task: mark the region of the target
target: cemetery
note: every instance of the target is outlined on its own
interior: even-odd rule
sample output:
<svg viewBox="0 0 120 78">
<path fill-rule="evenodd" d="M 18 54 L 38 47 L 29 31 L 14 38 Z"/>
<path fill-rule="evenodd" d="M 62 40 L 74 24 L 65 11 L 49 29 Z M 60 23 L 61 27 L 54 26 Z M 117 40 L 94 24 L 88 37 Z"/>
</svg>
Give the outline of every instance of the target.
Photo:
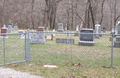
<svg viewBox="0 0 120 78">
<path fill-rule="evenodd" d="M 120 19 L 120 11 L 119 6 L 120 8 L 119 0 L 1 0 L 0 3 L 0 68 L 9 68 L 20 71 L 24 73 L 25 72 L 29 73 L 33 75 L 41 76 L 44 78 L 119 78 L 120 76 Z M 0 71 L 0 78 L 3 78 Z M 4 78 L 13 78 L 11 76 Z M 6 72 L 2 73 L 6 75 Z M 16 78 L 18 77 L 13 77 Z"/>
<path fill-rule="evenodd" d="M 111 66 L 111 41 L 109 41 L 109 38 L 113 35 L 110 35 L 110 31 L 105 31 L 104 29 L 104 32 L 101 37 L 101 35 L 102 31 L 98 28 L 100 28 L 99 25 L 96 25 L 96 30 L 94 31 L 93 29 L 83 28 L 79 31 L 78 27 L 76 25 L 77 29 L 76 30 L 79 35 L 75 35 L 75 31 L 63 31 L 63 28 L 61 22 L 57 30 L 53 29 L 54 30 L 48 30 L 48 28 L 46 33 L 44 32 L 45 28 L 41 26 L 37 27 L 39 28 L 35 30 L 30 30 L 29 29 L 30 33 L 27 32 L 27 28 L 26 30 L 12 30 L 12 29 L 9 25 L 7 29 L 6 25 L 1 28 L 1 33 L 11 33 L 7 35 L 0 35 L 3 36 L 8 37 L 5 41 L 5 61 L 3 61 L 4 59 L 2 58 L 0 60 L 0 65 L 1 65 L 5 62 L 6 64 L 10 64 L 10 62 L 24 62 L 24 63 L 21 63 L 17 64 L 17 68 L 11 65 L 11 67 L 17 69 L 22 65 L 24 65 L 26 60 L 27 56 L 25 56 L 25 51 L 30 48 L 30 59 L 29 65 L 31 65 L 30 68 L 26 65 L 20 68 L 22 69 L 19 70 L 27 71 L 31 70 L 35 72 L 32 74 L 38 74 L 36 73 L 40 70 L 34 70 L 34 67 L 37 67 L 37 69 L 41 69 L 41 68 L 45 71 L 44 65 L 56 65 L 57 67 L 57 69 L 53 69 L 55 72 L 64 70 L 66 71 L 70 71 L 73 69 L 78 70 L 78 72 L 81 72 L 77 69 L 84 70 L 84 68 L 90 70 L 93 68 L 98 68 L 98 70 L 104 68 L 110 68 Z M 120 39 L 119 35 L 113 37 L 113 50 L 114 56 L 113 61 L 114 59 L 113 65 L 114 69 L 119 67 L 120 61 L 119 62 L 120 54 L 120 49 L 119 51 L 120 43 Z M 0 41 L 0 57 L 2 57 L 3 57 L 4 53 L 2 52 L 3 44 L 3 38 L 1 38 Z M 29 38 L 29 43 L 30 47 L 26 47 L 26 50 L 24 49 L 26 45 L 24 40 L 28 40 Z M 48 77 L 52 74 L 55 76 L 53 77 L 59 77 L 56 73 L 56 76 L 54 73 L 49 73 Z M 117 27 L 118 28 L 117 33 L 119 33 L 119 23 Z M 14 35 L 12 32 L 17 33 L 19 33 Z M 67 70 L 64 68 L 68 67 L 69 69 Z M 115 70 L 113 70 L 118 72 L 119 71 L 117 69 Z M 61 75 L 66 72 L 62 72 L 64 73 L 58 73 L 61 74 Z M 33 69 L 31 69 L 31 66 L 33 66 Z M 26 31 L 27 33 L 25 37 L 25 35 Z M 98 38 L 94 37 L 96 36 L 100 38 Z M 110 73 L 112 72 L 108 71 L 106 71 Z M 28 39 L 28 35 L 29 33 L 29 37 Z M 50 69 L 46 69 L 47 71 Z M 105 34 L 109 34 L 109 35 L 107 35 Z M 62 68 L 61 69 L 61 70 L 58 69 Z M 84 72 L 87 73 L 87 71 Z M 100 75 L 102 73 L 101 71 Z M 109 75 L 111 74 L 106 74 Z"/>
</svg>

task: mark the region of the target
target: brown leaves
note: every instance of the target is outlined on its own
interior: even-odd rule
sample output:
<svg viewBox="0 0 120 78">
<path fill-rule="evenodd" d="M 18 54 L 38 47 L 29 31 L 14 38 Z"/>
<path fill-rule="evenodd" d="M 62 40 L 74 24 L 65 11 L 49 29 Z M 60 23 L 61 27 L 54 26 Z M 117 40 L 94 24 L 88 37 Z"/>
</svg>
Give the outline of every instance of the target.
<svg viewBox="0 0 120 78">
<path fill-rule="evenodd" d="M 81 63 L 75 64 L 73 62 L 72 66 L 81 66 Z"/>
</svg>

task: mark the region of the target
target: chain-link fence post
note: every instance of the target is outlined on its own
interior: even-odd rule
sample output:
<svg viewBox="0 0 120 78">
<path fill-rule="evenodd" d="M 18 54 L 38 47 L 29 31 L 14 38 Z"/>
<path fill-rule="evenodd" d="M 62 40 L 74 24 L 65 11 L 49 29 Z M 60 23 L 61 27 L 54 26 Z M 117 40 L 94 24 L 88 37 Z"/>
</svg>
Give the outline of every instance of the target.
<svg viewBox="0 0 120 78">
<path fill-rule="evenodd" d="M 111 68 L 113 68 L 113 38 L 114 36 L 112 32 L 111 37 Z"/>
<path fill-rule="evenodd" d="M 4 62 L 4 66 L 5 64 L 5 36 L 3 36 L 3 48 L 4 56 L 3 54 Z"/>
<path fill-rule="evenodd" d="M 28 55 L 27 63 L 29 66 L 30 58 L 30 50 L 29 39 L 29 35 L 30 33 L 28 28 L 27 33 L 27 40 L 26 38 L 27 42 L 27 57 Z"/>
<path fill-rule="evenodd" d="M 26 38 L 27 30 L 25 33 L 25 60 L 27 60 L 27 53 L 26 42 Z"/>
</svg>

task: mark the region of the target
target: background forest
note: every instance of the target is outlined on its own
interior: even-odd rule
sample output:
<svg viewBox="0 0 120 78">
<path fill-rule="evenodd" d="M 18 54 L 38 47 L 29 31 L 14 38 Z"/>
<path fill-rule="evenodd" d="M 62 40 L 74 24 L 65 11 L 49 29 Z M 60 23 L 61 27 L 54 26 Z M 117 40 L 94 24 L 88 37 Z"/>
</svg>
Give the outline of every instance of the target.
<svg viewBox="0 0 120 78">
<path fill-rule="evenodd" d="M 85 28 L 92 28 L 94 29 L 95 24 L 99 23 L 102 27 L 106 27 L 108 31 L 109 30 L 110 30 L 112 26 L 115 26 L 120 19 L 120 3 L 119 5 L 120 0 L 0 0 L 0 25 L 2 28 L 3 24 L 9 25 L 8 24 L 10 20 L 12 21 L 14 25 L 18 25 L 18 27 L 23 29 L 27 28 L 31 29 L 35 29 L 39 26 L 49 27 L 49 29 L 57 29 L 58 27 L 58 23 L 63 23 L 65 28 L 66 24 L 69 30 L 75 30 L 75 28 L 77 24 L 78 23 L 80 27 Z"/>
</svg>

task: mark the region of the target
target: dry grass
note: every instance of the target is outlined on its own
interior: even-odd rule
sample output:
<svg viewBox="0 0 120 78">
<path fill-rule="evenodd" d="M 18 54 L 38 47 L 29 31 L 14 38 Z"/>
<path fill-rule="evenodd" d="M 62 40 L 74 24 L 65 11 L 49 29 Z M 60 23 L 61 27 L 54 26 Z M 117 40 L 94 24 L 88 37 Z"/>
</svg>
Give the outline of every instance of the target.
<svg viewBox="0 0 120 78">
<path fill-rule="evenodd" d="M 114 68 L 110 68 L 111 62 L 111 42 L 109 41 L 109 37 L 111 36 L 103 36 L 99 39 L 95 39 L 94 42 L 95 42 L 95 46 L 78 46 L 79 38 L 78 36 L 71 35 L 71 37 L 70 38 L 75 40 L 75 44 L 74 45 L 68 44 L 56 44 L 55 39 L 55 37 L 53 41 L 46 41 L 46 44 L 37 44 L 31 45 L 31 60 L 30 65 L 28 65 L 25 63 L 21 63 L 14 66 L 10 65 L 4 66 L 7 67 L 14 68 L 14 69 L 32 73 L 32 74 L 44 76 L 46 78 L 64 78 L 70 76 L 74 76 L 77 78 L 115 78 L 119 78 L 120 76 L 120 66 L 119 68 L 120 60 L 119 62 L 120 56 L 120 52 L 119 48 L 114 48 L 114 62 L 113 64 Z M 18 57 L 14 57 L 13 60 L 17 58 L 21 55 L 24 60 L 24 44 L 23 46 L 24 42 L 23 40 L 17 40 L 16 42 L 17 43 L 7 49 L 9 50 L 14 47 L 14 48 L 11 52 L 10 50 L 9 56 L 15 55 Z M 58 66 L 58 68 L 53 69 L 47 68 L 45 68 L 42 66 L 46 64 L 54 64 Z M 56 38 L 67 38 L 67 35 L 60 34 L 56 34 Z M 13 39 L 11 39 L 6 42 L 10 44 L 7 44 L 7 46 L 13 45 L 11 43 Z M 72 66 L 72 64 L 78 64 L 76 63 L 81 63 L 81 66 Z M 15 50 L 15 45 L 18 46 L 20 46 L 21 47 L 16 49 Z M 46 34 L 49 35 L 51 34 Z M 12 35 L 11 37 L 13 37 Z M 14 37 L 16 37 L 15 35 Z M 18 35 L 17 37 L 19 37 Z M 20 49 L 20 52 L 19 50 Z M 67 63 L 69 64 L 66 64 Z"/>
</svg>

